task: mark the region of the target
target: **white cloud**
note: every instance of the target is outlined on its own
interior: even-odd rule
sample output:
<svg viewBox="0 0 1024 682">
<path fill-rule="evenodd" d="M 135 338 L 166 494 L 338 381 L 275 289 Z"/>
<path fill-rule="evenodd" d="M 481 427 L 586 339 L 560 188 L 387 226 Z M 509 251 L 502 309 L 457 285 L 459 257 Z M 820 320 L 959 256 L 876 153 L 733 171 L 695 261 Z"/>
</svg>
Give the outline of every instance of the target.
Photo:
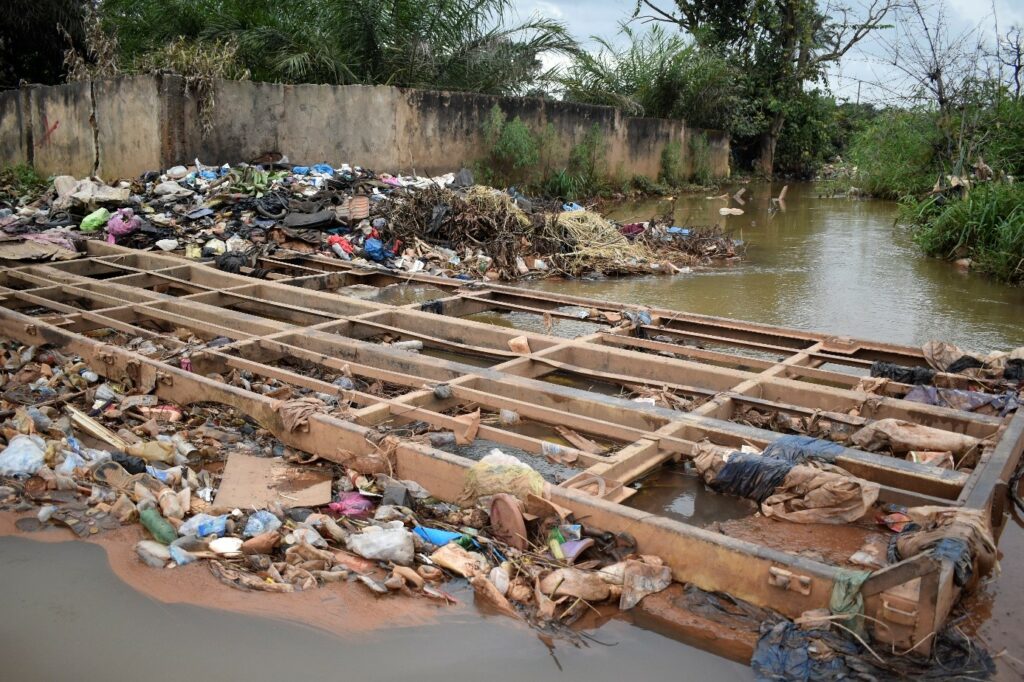
<svg viewBox="0 0 1024 682">
<path fill-rule="evenodd" d="M 630 19 L 635 6 L 633 0 L 519 0 L 515 5 L 519 18 L 526 18 L 536 13 L 565 22 L 573 36 L 586 48 L 594 48 L 590 37 L 595 35 L 614 39 L 619 31 L 619 24 Z M 868 39 L 849 53 L 842 63 L 829 69 L 828 82 L 833 92 L 840 97 L 855 100 L 860 83 L 861 101 L 887 101 L 892 99 L 891 93 L 886 91 L 887 85 L 899 85 L 899 79 L 893 68 L 883 63 L 883 51 L 878 40 L 885 37 L 880 35 Z M 975 29 L 990 39 L 994 34 L 993 7 L 1001 34 L 1015 23 L 1024 25 L 1024 0 L 945 0 L 950 29 L 954 33 Z M 564 64 L 565 57 L 544 58 L 546 64 Z M 674 4 L 670 0 L 664 0 L 662 6 L 668 8 Z"/>
</svg>

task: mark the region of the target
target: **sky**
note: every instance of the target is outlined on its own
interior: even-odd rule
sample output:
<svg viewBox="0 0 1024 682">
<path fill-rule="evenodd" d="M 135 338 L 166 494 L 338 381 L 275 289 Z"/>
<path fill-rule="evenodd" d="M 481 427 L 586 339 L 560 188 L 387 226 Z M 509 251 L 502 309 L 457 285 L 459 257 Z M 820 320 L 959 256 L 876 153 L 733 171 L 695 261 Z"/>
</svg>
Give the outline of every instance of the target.
<svg viewBox="0 0 1024 682">
<path fill-rule="evenodd" d="M 635 4 L 634 0 L 515 0 L 516 10 L 520 17 L 525 18 L 536 13 L 564 22 L 578 41 L 586 48 L 595 49 L 591 36 L 614 37 L 621 22 L 630 20 Z M 864 101 L 890 101 L 889 93 L 873 84 L 892 84 L 900 80 L 900 75 L 884 63 L 885 50 L 881 43 L 887 38 L 882 31 L 876 36 L 870 37 L 848 54 L 841 64 L 829 72 L 829 86 L 837 97 L 855 100 L 857 96 L 858 82 L 862 82 L 861 97 Z M 1000 32 L 1004 33 L 1014 23 L 1024 25 L 1024 0 L 944 0 L 951 33 L 975 29 L 985 36 L 994 35 L 993 16 L 997 17 Z M 670 0 L 662 0 L 660 7 L 669 9 L 675 4 Z M 547 60 L 549 64 L 560 62 L 555 60 Z M 856 5 L 856 0 L 851 0 L 849 4 Z"/>
</svg>

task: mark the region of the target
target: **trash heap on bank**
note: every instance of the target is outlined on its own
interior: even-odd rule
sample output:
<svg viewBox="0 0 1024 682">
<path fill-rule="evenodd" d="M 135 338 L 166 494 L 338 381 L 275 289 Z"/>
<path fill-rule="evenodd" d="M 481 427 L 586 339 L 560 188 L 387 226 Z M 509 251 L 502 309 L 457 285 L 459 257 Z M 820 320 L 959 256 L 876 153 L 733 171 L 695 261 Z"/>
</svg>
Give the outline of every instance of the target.
<svg viewBox="0 0 1024 682">
<path fill-rule="evenodd" d="M 219 268 L 235 273 L 254 266 L 258 258 L 280 251 L 317 253 L 371 267 L 472 280 L 506 280 L 553 275 L 569 276 L 684 272 L 690 266 L 739 257 L 740 243 L 729 239 L 719 227 L 682 227 L 656 221 L 619 225 L 579 205 L 558 200 L 532 201 L 516 192 L 475 185 L 468 169 L 438 177 L 395 176 L 346 165 L 336 168 L 326 164 L 299 167 L 278 159 L 237 166 L 179 166 L 109 185 L 92 178 L 55 177 L 46 193 L 34 200 L 18 199 L 0 205 L 0 228 L 7 237 L 0 245 L 0 260 L 75 258 L 84 240 L 99 239 L 133 248 L 172 251 L 191 259 L 215 259 Z"/>
</svg>

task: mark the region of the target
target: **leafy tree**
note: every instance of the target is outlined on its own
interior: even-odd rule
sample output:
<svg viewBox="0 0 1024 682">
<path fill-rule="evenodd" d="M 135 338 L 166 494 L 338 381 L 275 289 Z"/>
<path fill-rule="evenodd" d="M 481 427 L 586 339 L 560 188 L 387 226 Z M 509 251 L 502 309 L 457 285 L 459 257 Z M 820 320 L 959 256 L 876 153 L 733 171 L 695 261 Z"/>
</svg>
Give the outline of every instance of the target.
<svg viewBox="0 0 1024 682">
<path fill-rule="evenodd" d="M 635 15 L 646 20 L 672 24 L 690 33 L 701 47 L 713 49 L 726 56 L 749 77 L 752 85 L 750 92 L 765 119 L 765 124 L 759 135 L 758 170 L 765 174 L 773 172 L 776 149 L 786 121 L 800 101 L 806 84 L 820 82 L 827 66 L 840 60 L 850 49 L 873 31 L 883 26 L 883 21 L 897 0 L 869 0 L 858 11 L 830 4 L 822 8 L 817 0 L 675 0 L 674 7 L 665 10 L 656 0 L 637 0 Z"/>
<path fill-rule="evenodd" d="M 0 88 L 17 87 L 21 82 L 51 84 L 61 83 L 64 70 L 63 59 L 68 37 L 74 46 L 81 48 L 84 38 L 83 21 L 86 13 L 93 3 L 81 0 L 10 0 L 4 3 L 3 19 L 0 23 Z"/>
</svg>

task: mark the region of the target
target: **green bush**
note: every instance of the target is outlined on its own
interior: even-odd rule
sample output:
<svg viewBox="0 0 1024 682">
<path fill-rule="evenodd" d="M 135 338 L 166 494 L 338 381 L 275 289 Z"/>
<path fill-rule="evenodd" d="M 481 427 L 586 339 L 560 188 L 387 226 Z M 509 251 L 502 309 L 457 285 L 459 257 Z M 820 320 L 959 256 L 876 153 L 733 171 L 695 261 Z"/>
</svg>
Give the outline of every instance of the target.
<svg viewBox="0 0 1024 682">
<path fill-rule="evenodd" d="M 1024 186 L 1005 183 L 988 183 L 974 188 L 962 198 L 949 199 L 942 195 L 930 197 L 922 201 L 908 199 L 903 202 L 900 214 L 901 219 L 915 226 L 915 240 L 927 254 L 943 258 L 957 258 L 967 256 L 972 258 L 977 269 L 992 274 L 1002 280 L 1015 283 L 1024 283 Z"/>
<path fill-rule="evenodd" d="M 689 143 L 691 158 L 691 181 L 702 186 L 709 186 L 712 182 L 712 174 L 710 148 L 706 135 L 703 132 L 690 137 Z"/>
<path fill-rule="evenodd" d="M 986 122 L 985 130 L 986 138 L 982 152 L 985 161 L 997 172 L 1005 173 L 1019 178 L 1024 176 L 1024 99 L 1000 98 L 989 110 L 989 118 Z"/>
<path fill-rule="evenodd" d="M 537 167 L 541 154 L 538 139 L 518 116 L 510 122 L 503 111 L 496 104 L 491 110 L 483 125 L 483 134 L 487 152 L 487 158 L 477 169 L 482 181 L 492 185 L 530 187 L 537 179 Z"/>
<path fill-rule="evenodd" d="M 576 178 L 579 185 L 577 194 L 573 198 L 598 195 L 605 191 L 608 185 L 605 170 L 606 145 L 599 126 L 595 124 L 586 132 L 584 136 L 570 151 L 568 163 L 566 169 L 568 173 Z"/>
<path fill-rule="evenodd" d="M 670 189 L 664 184 L 653 180 L 645 175 L 638 174 L 633 176 L 630 182 L 630 189 L 634 190 L 642 194 L 649 195 L 664 195 L 669 193 Z"/>
<path fill-rule="evenodd" d="M 848 159 L 857 167 L 856 182 L 860 189 L 873 196 L 896 199 L 906 196 L 920 196 L 932 187 L 944 168 L 937 152 L 941 147 L 941 133 L 934 120 L 934 114 L 926 111 L 910 111 L 897 110 L 887 112 L 871 123 L 854 139 Z"/>
<path fill-rule="evenodd" d="M 551 123 L 537 135 L 518 117 L 510 121 L 496 104 L 483 124 L 483 139 L 487 154 L 484 160 L 476 164 L 475 170 L 478 181 L 484 184 L 503 187 L 515 186 L 528 193 L 540 194 L 572 200 L 592 197 L 605 192 L 610 186 L 606 168 L 606 147 L 600 127 L 596 123 L 570 151 L 567 163 L 561 168 L 556 167 L 555 159 L 559 152 L 557 132 Z"/>
</svg>

